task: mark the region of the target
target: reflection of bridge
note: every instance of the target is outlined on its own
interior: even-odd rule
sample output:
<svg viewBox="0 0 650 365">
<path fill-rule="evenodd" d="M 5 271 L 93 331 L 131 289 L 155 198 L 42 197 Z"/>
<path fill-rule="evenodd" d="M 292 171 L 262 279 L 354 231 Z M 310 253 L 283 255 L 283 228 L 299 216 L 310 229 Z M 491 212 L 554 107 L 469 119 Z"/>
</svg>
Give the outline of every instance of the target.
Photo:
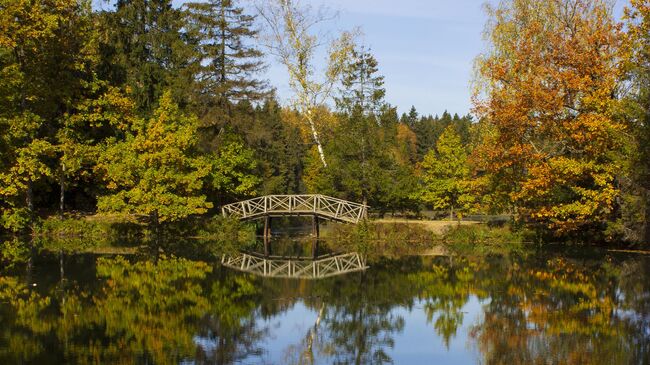
<svg viewBox="0 0 650 365">
<path fill-rule="evenodd" d="M 268 195 L 226 205 L 222 207 L 222 214 L 226 217 L 235 217 L 243 220 L 274 216 L 299 215 L 306 215 L 350 223 L 356 223 L 367 217 L 367 205 L 356 203 L 319 194 L 313 194 L 311 195 Z"/>
<path fill-rule="evenodd" d="M 224 255 L 222 258 L 222 264 L 227 267 L 237 270 L 267 277 L 284 278 L 319 279 L 358 271 L 362 271 L 368 268 L 365 263 L 365 259 L 357 253 L 350 253 L 331 256 L 324 256 L 314 259 L 302 259 L 298 258 L 292 259 L 270 256 L 264 256 L 247 253 L 238 253 L 233 255 Z"/>
</svg>

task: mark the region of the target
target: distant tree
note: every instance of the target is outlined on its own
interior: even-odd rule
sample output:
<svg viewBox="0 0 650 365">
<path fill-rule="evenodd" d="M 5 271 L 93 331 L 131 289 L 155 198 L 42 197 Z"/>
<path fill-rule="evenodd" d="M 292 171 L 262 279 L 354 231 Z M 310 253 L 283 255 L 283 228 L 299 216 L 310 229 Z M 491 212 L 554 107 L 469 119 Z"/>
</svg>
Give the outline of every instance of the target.
<svg viewBox="0 0 650 365">
<path fill-rule="evenodd" d="M 431 205 L 435 209 L 449 209 L 450 219 L 454 218 L 454 212 L 460 212 L 465 211 L 469 208 L 472 201 L 472 196 L 468 184 L 470 169 L 468 163 L 468 155 L 453 126 L 448 126 L 438 140 L 435 150 L 430 150 L 420 164 L 422 183 L 420 194 L 420 199 L 426 204 Z"/>
<path fill-rule="evenodd" d="M 411 107 L 408 114 L 403 114 L 401 118 L 400 122 L 412 128 L 418 123 L 419 119 L 419 115 L 415 107 L 416 106 L 411 106 Z"/>
<path fill-rule="evenodd" d="M 347 113 L 352 113 L 354 108 L 359 107 L 365 113 L 379 114 L 384 104 L 385 89 L 384 86 L 384 77 L 377 74 L 378 70 L 378 63 L 370 51 L 360 47 L 356 47 L 352 49 L 350 58 L 344 68 L 342 74 L 342 84 L 339 90 L 339 96 L 335 98 L 337 106 L 339 109 Z"/>
<path fill-rule="evenodd" d="M 97 167 L 104 175 L 109 189 L 112 193 L 99 198 L 98 207 L 99 211 L 118 212 L 145 215 L 149 217 L 152 224 L 157 226 L 159 222 L 175 221 L 191 215 L 205 213 L 212 205 L 203 193 L 204 181 L 211 173 L 211 162 L 204 156 L 196 154 L 198 119 L 184 115 L 173 101 L 170 92 L 165 92 L 161 98 L 152 118 L 137 121 L 124 141 L 109 140 L 101 154 Z"/>
</svg>

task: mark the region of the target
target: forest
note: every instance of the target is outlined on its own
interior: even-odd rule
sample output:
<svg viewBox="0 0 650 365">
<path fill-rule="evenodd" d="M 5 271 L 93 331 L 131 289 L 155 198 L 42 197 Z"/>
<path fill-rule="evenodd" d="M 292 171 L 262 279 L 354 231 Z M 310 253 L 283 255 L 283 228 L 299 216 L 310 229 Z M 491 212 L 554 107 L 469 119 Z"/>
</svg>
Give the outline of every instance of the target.
<svg viewBox="0 0 650 365">
<path fill-rule="evenodd" d="M 381 66 L 357 30 L 320 33 L 331 17 L 296 0 L 271 0 L 257 3 L 232 0 L 211 0 L 173 5 L 171 0 L 120 0 L 97 8 L 88 0 L 2 0 L 0 10 L 0 234 L 23 234 L 50 217 L 78 217 L 91 214 L 119 214 L 139 217 L 157 223 L 177 222 L 196 216 L 217 216 L 221 205 L 249 197 L 271 194 L 318 193 L 369 204 L 375 217 L 391 214 L 413 217 L 432 210 L 437 218 L 455 220 L 472 215 L 505 214 L 513 217 L 513 229 L 527 228 L 551 241 L 650 242 L 650 0 L 631 0 L 619 20 L 607 0 L 502 0 L 486 6 L 485 49 L 476 51 L 471 114 L 420 115 L 415 107 L 401 116 L 396 106 L 387 103 Z M 284 67 L 293 97 L 284 103 L 264 75 L 270 58 Z"/>
</svg>

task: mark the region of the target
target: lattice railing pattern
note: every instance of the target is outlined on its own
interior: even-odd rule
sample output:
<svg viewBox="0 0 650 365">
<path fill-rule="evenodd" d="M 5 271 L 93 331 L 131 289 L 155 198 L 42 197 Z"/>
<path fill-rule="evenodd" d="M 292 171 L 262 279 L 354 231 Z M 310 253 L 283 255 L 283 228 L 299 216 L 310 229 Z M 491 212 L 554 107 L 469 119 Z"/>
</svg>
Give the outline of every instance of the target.
<svg viewBox="0 0 650 365">
<path fill-rule="evenodd" d="M 357 253 L 350 253 L 319 259 L 311 260 L 272 259 L 252 255 L 245 253 L 239 253 L 234 255 L 224 255 L 222 258 L 222 264 L 227 267 L 237 270 L 267 277 L 285 278 L 318 279 L 364 270 L 368 268 L 363 257 Z"/>
<path fill-rule="evenodd" d="M 357 223 L 367 216 L 367 206 L 365 205 L 327 196 L 318 194 L 311 195 L 269 195 L 250 199 L 222 206 L 222 214 L 226 217 L 235 217 L 241 219 L 251 219 L 268 215 L 298 215 L 309 214 L 316 215 L 335 220 L 352 223 Z"/>
</svg>

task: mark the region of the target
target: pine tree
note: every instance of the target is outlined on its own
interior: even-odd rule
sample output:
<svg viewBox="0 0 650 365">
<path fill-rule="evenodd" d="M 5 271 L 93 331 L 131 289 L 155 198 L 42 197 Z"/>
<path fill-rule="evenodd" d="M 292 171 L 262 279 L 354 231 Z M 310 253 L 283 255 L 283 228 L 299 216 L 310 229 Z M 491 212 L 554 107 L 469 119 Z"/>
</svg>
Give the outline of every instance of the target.
<svg viewBox="0 0 650 365">
<path fill-rule="evenodd" d="M 149 115 L 155 108 L 157 102 L 165 90 L 172 90 L 174 100 L 183 106 L 191 101 L 187 99 L 193 87 L 198 60 L 192 42 L 184 32 L 184 24 L 181 12 L 173 8 L 171 0 L 117 0 L 115 12 L 102 13 L 102 64 L 99 68 L 99 78 L 111 81 L 114 86 L 128 87 L 139 111 L 143 115 Z"/>
<path fill-rule="evenodd" d="M 240 100 L 260 100 L 268 95 L 266 82 L 256 78 L 264 68 L 262 52 L 253 46 L 252 42 L 259 32 L 254 28 L 255 16 L 246 14 L 243 8 L 236 6 L 236 0 L 210 0 L 206 2 L 194 2 L 185 4 L 185 10 L 190 36 L 194 38 L 197 43 L 199 58 L 199 64 L 197 92 L 201 102 L 211 104 L 215 103 L 223 107 Z"/>
<path fill-rule="evenodd" d="M 343 72 L 341 82 L 342 86 L 339 90 L 339 97 L 335 98 L 338 109 L 351 114 L 354 108 L 358 107 L 366 114 L 370 113 L 374 114 L 378 114 L 381 110 L 384 104 L 385 89 L 384 88 L 384 76 L 377 75 L 378 69 L 378 64 L 375 58 L 371 53 L 363 48 L 354 48 L 351 53 L 350 59 Z"/>
<path fill-rule="evenodd" d="M 411 106 L 411 107 L 408 114 L 403 114 L 400 122 L 406 125 L 410 127 L 409 128 L 413 129 L 415 125 L 419 122 L 419 115 L 415 107 L 416 106 Z"/>
</svg>

